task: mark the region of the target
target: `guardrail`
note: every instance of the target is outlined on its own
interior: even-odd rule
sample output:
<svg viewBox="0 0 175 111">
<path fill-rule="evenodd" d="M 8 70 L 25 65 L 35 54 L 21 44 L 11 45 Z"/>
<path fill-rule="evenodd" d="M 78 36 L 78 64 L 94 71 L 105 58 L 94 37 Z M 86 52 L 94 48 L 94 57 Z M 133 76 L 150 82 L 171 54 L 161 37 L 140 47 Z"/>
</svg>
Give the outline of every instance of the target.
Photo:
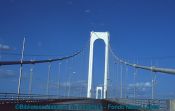
<svg viewBox="0 0 175 111">
<path fill-rule="evenodd" d="M 170 111 L 170 101 L 172 100 L 162 99 L 128 99 L 120 98 L 122 99 L 116 98 L 109 98 L 108 100 L 116 102 L 122 104 L 135 105 L 143 107 L 153 105 L 159 106 L 159 109 L 157 110 L 152 110 L 155 111 Z M 18 95 L 17 93 L 0 93 L 0 101 L 9 101 L 13 100 L 11 101 L 26 100 L 30 100 L 35 101 L 47 99 L 47 100 L 60 99 L 86 99 L 88 98 L 78 97 L 69 97 L 54 95 L 50 95 L 34 94 L 22 94 Z M 150 110 L 145 110 L 148 111 Z"/>
<path fill-rule="evenodd" d="M 112 98 L 110 99 L 108 100 L 110 100 L 121 103 L 122 104 L 134 105 L 143 107 L 146 106 L 154 105 L 159 107 L 159 109 L 157 110 L 153 110 L 156 111 L 169 111 L 169 101 L 171 100 L 161 99 L 120 99 L 116 98 L 118 99 Z"/>
<path fill-rule="evenodd" d="M 33 99 L 31 100 L 38 99 L 56 99 L 69 98 L 67 97 L 55 95 L 48 95 L 34 94 L 22 94 L 18 95 L 17 93 L 0 93 L 0 100 L 28 100 Z"/>
</svg>

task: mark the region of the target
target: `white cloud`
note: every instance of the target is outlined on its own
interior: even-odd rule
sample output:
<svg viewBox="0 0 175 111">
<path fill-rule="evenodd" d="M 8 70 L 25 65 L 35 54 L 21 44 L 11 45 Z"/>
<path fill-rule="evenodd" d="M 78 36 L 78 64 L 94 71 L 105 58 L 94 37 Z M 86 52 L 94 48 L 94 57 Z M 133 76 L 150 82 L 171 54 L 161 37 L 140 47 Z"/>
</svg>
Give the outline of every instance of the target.
<svg viewBox="0 0 175 111">
<path fill-rule="evenodd" d="M 73 1 L 68 1 L 66 2 L 68 5 L 72 5 L 73 3 Z"/>
<path fill-rule="evenodd" d="M 10 45 L 1 44 L 0 45 L 0 50 L 12 50 L 14 49 L 9 46 Z"/>
<path fill-rule="evenodd" d="M 37 44 L 38 47 L 42 47 L 42 42 L 40 40 Z"/>
<path fill-rule="evenodd" d="M 83 12 L 88 13 L 92 12 L 91 11 L 90 9 L 87 9 Z"/>
<path fill-rule="evenodd" d="M 16 77 L 16 73 L 12 70 L 5 70 L 1 69 L 0 72 L 0 78 L 2 79 L 15 78 Z"/>
<path fill-rule="evenodd" d="M 62 82 L 58 84 L 56 81 L 56 83 L 52 82 L 54 83 L 50 83 L 50 86 L 54 88 L 61 87 L 69 87 L 71 84 L 71 87 L 86 87 L 87 86 L 87 82 L 83 80 L 78 80 L 80 81 L 72 82 L 74 81 L 68 82 L 69 81 L 65 82 Z"/>
<path fill-rule="evenodd" d="M 138 88 L 142 88 L 145 87 L 143 88 L 151 87 L 151 83 L 149 82 L 139 82 L 141 83 L 138 82 L 134 84 L 129 84 L 129 87 L 131 88 L 135 87 Z"/>
<path fill-rule="evenodd" d="M 151 83 L 150 82 L 146 82 L 145 85 L 147 87 L 151 87 Z"/>
</svg>

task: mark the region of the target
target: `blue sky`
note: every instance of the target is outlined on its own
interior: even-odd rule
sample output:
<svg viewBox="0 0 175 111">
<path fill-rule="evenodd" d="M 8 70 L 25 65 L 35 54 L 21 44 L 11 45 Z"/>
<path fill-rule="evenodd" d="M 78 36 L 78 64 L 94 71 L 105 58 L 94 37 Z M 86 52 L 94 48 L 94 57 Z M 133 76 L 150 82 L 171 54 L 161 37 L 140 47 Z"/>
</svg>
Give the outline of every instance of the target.
<svg viewBox="0 0 175 111">
<path fill-rule="evenodd" d="M 152 59 L 153 65 L 157 65 L 161 67 L 174 68 L 175 58 L 174 45 L 175 37 L 175 1 L 171 0 L 29 0 L 31 1 L 23 0 L 0 0 L 0 41 L 1 47 L 7 45 L 14 50 L 1 50 L 1 60 L 19 60 L 20 56 L 3 55 L 3 53 L 20 53 L 23 37 L 26 36 L 26 43 L 25 54 L 57 55 L 61 57 L 62 56 L 69 55 L 85 46 L 89 39 L 91 31 L 108 31 L 110 34 L 110 43 L 115 53 L 124 58 L 132 62 L 136 62 L 136 58 L 140 58 L 137 61 L 142 64 L 150 65 Z M 175 95 L 175 90 L 172 85 L 175 78 L 174 76 L 160 74 L 157 91 L 160 92 L 164 95 L 170 96 Z M 102 41 L 97 41 L 95 49 L 95 78 L 100 78 L 98 74 L 102 72 L 103 66 L 103 62 L 104 45 Z M 138 82 L 142 81 L 146 82 L 150 80 L 150 72 L 140 71 L 144 75 L 138 75 Z M 10 67 L 2 67 L 0 72 L 9 72 L 6 70 L 11 70 L 15 69 L 16 79 L 18 75 L 17 65 L 14 69 Z M 45 59 L 56 56 L 45 56 L 37 57 L 25 56 L 24 60 L 33 59 Z M 11 87 L 9 83 L 9 90 L 15 91 L 15 85 Z M 2 91 L 5 89 L 4 86 L 0 86 Z M 43 69 L 41 73 L 48 71 Z M 167 92 L 163 89 L 167 86 Z M 128 80 L 128 84 L 133 82 Z M 0 78 L 5 82 L 4 78 Z"/>
</svg>

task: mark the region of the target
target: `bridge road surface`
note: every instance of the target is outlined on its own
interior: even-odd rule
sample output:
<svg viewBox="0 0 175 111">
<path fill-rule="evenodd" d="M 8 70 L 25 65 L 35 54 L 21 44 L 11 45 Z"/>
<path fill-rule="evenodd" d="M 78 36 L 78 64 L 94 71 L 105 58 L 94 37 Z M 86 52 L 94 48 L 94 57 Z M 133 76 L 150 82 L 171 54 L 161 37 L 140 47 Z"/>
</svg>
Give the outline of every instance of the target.
<svg viewBox="0 0 175 111">
<path fill-rule="evenodd" d="M 131 110 L 123 109 L 114 109 L 116 110 L 109 109 L 107 108 L 109 104 L 115 106 L 117 106 L 122 105 L 116 102 L 111 101 L 103 99 L 102 100 L 100 99 L 92 99 L 82 98 L 80 99 L 48 99 L 32 100 L 31 99 L 25 100 L 0 100 L 0 111 L 50 111 L 48 110 L 53 111 L 142 111 L 140 110 L 133 110 L 129 109 Z M 78 104 L 79 106 L 88 105 L 90 106 L 95 105 L 102 105 L 103 107 L 103 109 L 93 110 L 73 110 L 65 109 L 61 110 L 49 109 L 50 110 L 46 109 L 37 109 L 39 110 L 35 109 L 31 110 L 27 109 L 17 109 L 15 108 L 17 104 L 20 105 L 18 104 L 29 105 L 44 105 L 42 106 L 47 105 L 73 105 Z"/>
</svg>

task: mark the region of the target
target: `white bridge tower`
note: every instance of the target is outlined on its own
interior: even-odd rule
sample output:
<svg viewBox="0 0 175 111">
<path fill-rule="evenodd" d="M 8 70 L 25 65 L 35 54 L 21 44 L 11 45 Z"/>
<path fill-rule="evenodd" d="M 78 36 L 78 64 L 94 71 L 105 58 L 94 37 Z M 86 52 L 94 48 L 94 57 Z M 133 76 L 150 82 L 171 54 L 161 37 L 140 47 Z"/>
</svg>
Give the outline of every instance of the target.
<svg viewBox="0 0 175 111">
<path fill-rule="evenodd" d="M 90 46 L 89 59 L 89 63 L 88 78 L 88 82 L 87 93 L 87 97 L 90 98 L 91 98 L 92 94 L 91 95 L 92 91 L 91 93 L 92 89 L 92 82 L 93 66 L 93 58 L 94 42 L 98 39 L 102 39 L 104 41 L 105 45 L 105 65 L 104 69 L 105 67 L 104 72 L 104 84 L 103 93 L 103 97 L 104 99 L 107 98 L 107 94 L 108 80 L 107 82 L 108 78 L 108 62 L 109 46 L 109 33 L 107 32 L 91 32 L 90 42 Z"/>
</svg>

